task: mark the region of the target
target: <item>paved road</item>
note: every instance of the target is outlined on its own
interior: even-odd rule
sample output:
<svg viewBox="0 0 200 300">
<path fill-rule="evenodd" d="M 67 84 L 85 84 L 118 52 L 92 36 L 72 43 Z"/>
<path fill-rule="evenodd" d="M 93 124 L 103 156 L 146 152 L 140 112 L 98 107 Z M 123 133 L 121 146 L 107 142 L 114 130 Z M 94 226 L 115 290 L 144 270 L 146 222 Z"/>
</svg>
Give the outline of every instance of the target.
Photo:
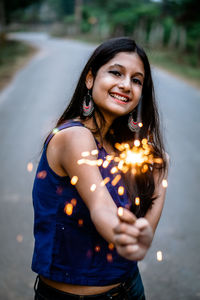
<svg viewBox="0 0 200 300">
<path fill-rule="evenodd" d="M 80 42 L 67 40 L 51 39 L 45 34 L 15 34 L 18 39 L 23 39 L 39 47 L 40 50 L 22 71 L 18 72 L 11 84 L 0 94 L 0 138 L 1 142 L 0 155 L 1 170 L 0 175 L 0 232 L 1 236 L 0 259 L 1 266 L 0 273 L 0 300 L 33 300 L 33 284 L 35 276 L 30 269 L 33 246 L 32 230 L 33 216 L 31 192 L 33 178 L 44 138 L 55 122 L 70 98 L 83 65 L 94 47 Z M 146 290 L 148 300 L 172 300 L 176 299 L 187 300 L 200 299 L 200 259 L 199 255 L 200 243 L 200 222 L 199 217 L 200 205 L 199 196 L 200 174 L 199 134 L 200 130 L 199 114 L 200 110 L 200 91 L 188 85 L 176 78 L 155 68 L 153 71 L 156 85 L 156 93 L 158 97 L 163 118 L 163 127 L 165 128 L 168 151 L 171 157 L 171 167 L 169 177 L 169 185 L 165 208 L 152 246 L 145 260 L 139 263 Z M 159 249 L 163 254 L 162 262 L 156 261 L 156 253 Z M 27 171 L 27 165 L 30 161 L 33 165 L 32 173 Z"/>
</svg>

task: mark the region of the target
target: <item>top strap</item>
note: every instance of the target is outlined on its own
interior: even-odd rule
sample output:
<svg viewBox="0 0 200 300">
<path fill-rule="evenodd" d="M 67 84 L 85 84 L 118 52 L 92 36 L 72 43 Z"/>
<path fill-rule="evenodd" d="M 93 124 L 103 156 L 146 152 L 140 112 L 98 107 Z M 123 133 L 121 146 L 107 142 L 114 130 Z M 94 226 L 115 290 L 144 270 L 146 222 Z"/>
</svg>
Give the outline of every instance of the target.
<svg viewBox="0 0 200 300">
<path fill-rule="evenodd" d="M 53 129 L 52 131 L 47 138 L 44 145 L 45 147 L 46 148 L 48 144 L 54 135 L 58 132 L 66 128 L 68 128 L 78 126 L 84 127 L 84 126 L 81 122 L 72 120 L 70 120 Z"/>
</svg>

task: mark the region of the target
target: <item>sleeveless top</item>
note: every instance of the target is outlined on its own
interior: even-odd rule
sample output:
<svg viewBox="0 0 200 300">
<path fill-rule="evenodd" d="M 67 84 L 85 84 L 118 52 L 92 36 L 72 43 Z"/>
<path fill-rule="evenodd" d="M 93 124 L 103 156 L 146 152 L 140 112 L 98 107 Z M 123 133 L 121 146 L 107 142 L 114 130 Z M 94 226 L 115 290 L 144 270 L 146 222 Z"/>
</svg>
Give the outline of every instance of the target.
<svg viewBox="0 0 200 300">
<path fill-rule="evenodd" d="M 74 185 L 71 184 L 68 176 L 63 177 L 56 174 L 50 167 L 47 160 L 46 153 L 47 145 L 55 133 L 59 130 L 74 126 L 85 126 L 79 122 L 71 120 L 53 130 L 46 141 L 36 174 L 33 187 L 34 225 L 34 231 L 35 243 L 32 264 L 32 270 L 37 273 L 45 277 L 55 281 L 79 285 L 98 286 L 104 286 L 124 281 L 136 271 L 137 267 L 137 262 L 128 260 L 120 256 L 112 245 L 107 242 L 97 231 L 91 220 L 89 210 L 81 198 Z M 114 186 L 111 183 L 116 175 L 111 174 L 110 170 L 115 162 L 111 162 L 107 168 L 99 167 L 103 179 L 110 176 L 110 180 L 106 185 L 107 188 L 116 205 L 124 207 L 129 204 L 128 196 L 126 192 L 120 196 L 118 193 L 118 186 L 124 186 L 122 179 Z M 97 157 L 104 160 L 107 155 L 108 155 L 103 147 L 96 141 L 99 152 Z M 67 203 L 72 212 L 66 212 Z"/>
</svg>

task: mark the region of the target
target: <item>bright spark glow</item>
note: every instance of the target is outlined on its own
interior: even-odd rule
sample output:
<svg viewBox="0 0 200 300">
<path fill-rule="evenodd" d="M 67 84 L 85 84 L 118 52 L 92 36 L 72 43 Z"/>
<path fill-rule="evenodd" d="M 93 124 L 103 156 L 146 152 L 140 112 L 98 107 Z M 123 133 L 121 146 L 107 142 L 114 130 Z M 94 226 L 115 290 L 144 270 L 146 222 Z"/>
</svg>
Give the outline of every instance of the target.
<svg viewBox="0 0 200 300">
<path fill-rule="evenodd" d="M 97 166 L 101 166 L 103 162 L 103 160 L 102 159 L 98 159 L 97 162 Z"/>
<path fill-rule="evenodd" d="M 100 165 L 104 162 L 103 161 L 102 159 L 95 160 L 85 159 L 80 159 L 76 162 L 80 165 L 83 164 L 87 164 L 91 166 L 96 166 L 94 165 L 100 166 L 102 166 Z"/>
<path fill-rule="evenodd" d="M 138 125 L 140 128 L 143 127 L 143 123 L 141 122 L 139 122 Z"/>
<path fill-rule="evenodd" d="M 78 225 L 81 226 L 83 225 L 83 219 L 79 219 L 78 221 Z"/>
<path fill-rule="evenodd" d="M 30 161 L 27 165 L 27 170 L 28 172 L 32 172 L 33 168 L 33 165 Z"/>
<path fill-rule="evenodd" d="M 168 187 L 168 183 L 166 179 L 163 179 L 162 181 L 162 185 L 165 189 L 166 188 Z"/>
<path fill-rule="evenodd" d="M 104 178 L 104 179 L 101 183 L 101 184 L 99 185 L 104 186 L 111 180 L 109 179 L 111 178 L 108 177 Z"/>
<path fill-rule="evenodd" d="M 138 147 L 140 146 L 140 140 L 135 140 L 134 143 L 135 146 Z"/>
<path fill-rule="evenodd" d="M 108 262 L 112 262 L 113 260 L 112 254 L 110 253 L 108 253 L 107 256 L 107 260 Z"/>
<path fill-rule="evenodd" d="M 135 153 L 130 150 L 128 150 L 127 153 L 127 155 L 125 159 L 125 163 L 128 164 L 142 164 L 144 160 L 141 152 Z"/>
<path fill-rule="evenodd" d="M 156 163 L 160 164 L 164 161 L 160 158 L 155 158 L 152 160 Z"/>
<path fill-rule="evenodd" d="M 96 149 L 95 149 L 91 151 L 91 155 L 97 155 L 98 154 L 98 150 Z"/>
<path fill-rule="evenodd" d="M 136 206 L 140 205 L 140 199 L 141 198 L 137 197 L 135 199 L 135 205 L 138 205 Z"/>
<path fill-rule="evenodd" d="M 157 261 L 162 261 L 163 259 L 162 251 L 157 251 Z"/>
<path fill-rule="evenodd" d="M 142 140 L 142 144 L 144 145 L 148 143 L 147 139 L 145 138 L 143 139 Z"/>
<path fill-rule="evenodd" d="M 118 216 L 123 216 L 123 207 L 119 207 L 118 210 Z"/>
<path fill-rule="evenodd" d="M 98 246 L 95 246 L 95 250 L 96 252 L 100 252 L 100 246 L 96 245 Z"/>
<path fill-rule="evenodd" d="M 118 193 L 120 196 L 124 194 L 124 187 L 123 186 L 119 186 L 118 191 Z"/>
<path fill-rule="evenodd" d="M 105 160 L 102 165 L 104 167 L 102 168 L 107 168 L 110 162 L 106 160 Z"/>
<path fill-rule="evenodd" d="M 148 165 L 146 164 L 145 163 L 142 167 L 141 171 L 143 172 L 141 173 L 146 173 L 148 170 Z"/>
<path fill-rule="evenodd" d="M 52 131 L 53 134 L 55 134 L 60 131 L 59 130 L 58 128 L 54 128 Z"/>
<path fill-rule="evenodd" d="M 118 170 L 118 168 L 117 167 L 113 167 L 110 172 L 112 173 L 110 174 L 113 174 L 117 172 Z"/>
<path fill-rule="evenodd" d="M 114 248 L 114 244 L 113 243 L 109 243 L 108 248 L 111 250 L 115 249 Z"/>
<path fill-rule="evenodd" d="M 73 207 L 72 203 L 67 203 L 65 206 L 64 211 L 66 214 L 70 216 L 71 214 L 72 216 L 73 211 Z"/>
<path fill-rule="evenodd" d="M 87 164 L 91 166 L 102 166 L 103 168 L 107 168 L 112 160 L 115 164 L 115 166 L 111 167 L 110 172 L 112 174 L 116 174 L 115 179 L 107 177 L 101 182 L 100 186 L 105 186 L 111 179 L 113 187 L 118 183 L 121 178 L 121 175 L 115 173 L 121 172 L 125 173 L 129 171 L 134 175 L 148 172 L 149 170 L 152 171 L 154 163 L 156 164 L 160 164 L 164 161 L 160 158 L 154 158 L 152 151 L 152 146 L 148 142 L 146 138 L 141 139 L 143 140 L 136 139 L 134 142 L 134 146 L 132 147 L 127 143 L 121 143 L 123 144 L 116 143 L 115 146 L 119 152 L 119 156 L 107 155 L 105 160 L 101 159 L 92 159 L 82 158 L 77 161 L 79 165 L 83 164 Z M 89 151 L 82 152 L 82 156 L 85 157 L 91 154 L 95 155 L 99 152 L 96 148 L 89 153 Z M 118 189 L 118 193 L 120 196 L 124 194 L 124 186 L 119 186 Z M 93 184 L 90 189 L 93 191 L 97 188 Z M 167 187 L 164 179 L 163 181 L 163 187 Z M 138 201 L 136 201 L 136 205 L 139 205 Z M 76 185 L 76 179 L 74 183 Z"/>
<path fill-rule="evenodd" d="M 162 159 L 158 158 L 154 158 L 152 153 L 151 151 L 151 147 L 148 143 L 147 139 L 142 139 L 142 141 L 136 140 L 134 141 L 134 145 L 132 148 L 127 144 L 122 143 L 122 144 L 117 143 L 115 146 L 121 153 L 120 153 L 117 161 L 114 157 L 114 161 L 118 162 L 118 164 L 117 169 L 111 169 L 111 173 L 114 174 L 114 173 L 119 171 L 119 170 L 125 173 L 130 169 L 132 173 L 134 175 L 139 172 L 146 173 L 150 168 L 150 171 L 154 163 L 162 163 Z"/>
<path fill-rule="evenodd" d="M 118 183 L 121 178 L 121 176 L 119 173 L 118 176 L 117 174 L 113 180 L 112 180 L 111 184 L 114 186 Z"/>
<path fill-rule="evenodd" d="M 74 197 L 71 201 L 71 203 L 74 207 L 75 205 L 76 207 L 77 201 Z"/>
<path fill-rule="evenodd" d="M 84 151 L 86 152 L 82 152 L 81 155 L 82 157 L 86 157 L 90 155 L 90 152 L 88 151 Z"/>
<path fill-rule="evenodd" d="M 96 189 L 96 184 L 92 184 L 90 188 L 91 192 L 94 192 Z"/>
<path fill-rule="evenodd" d="M 47 175 L 47 172 L 44 170 L 37 173 L 37 178 L 40 179 L 45 179 Z"/>
<path fill-rule="evenodd" d="M 111 155 L 107 155 L 106 158 L 106 160 L 110 162 L 112 160 L 113 160 L 114 157 Z"/>
<path fill-rule="evenodd" d="M 78 181 L 78 177 L 77 176 L 73 176 L 71 179 L 71 181 L 70 181 L 72 185 L 76 185 L 76 184 Z"/>
</svg>

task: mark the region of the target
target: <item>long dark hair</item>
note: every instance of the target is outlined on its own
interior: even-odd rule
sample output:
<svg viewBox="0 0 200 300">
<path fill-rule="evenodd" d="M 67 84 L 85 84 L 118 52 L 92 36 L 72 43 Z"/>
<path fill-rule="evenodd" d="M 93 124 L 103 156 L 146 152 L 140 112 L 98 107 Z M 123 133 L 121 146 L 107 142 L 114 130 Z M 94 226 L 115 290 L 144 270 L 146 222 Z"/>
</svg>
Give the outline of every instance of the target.
<svg viewBox="0 0 200 300">
<path fill-rule="evenodd" d="M 148 138 L 152 147 L 152 151 L 155 157 L 161 158 L 163 162 L 162 164 L 154 164 L 154 166 L 145 173 L 138 174 L 133 176 L 130 171 L 123 175 L 129 196 L 132 201 L 132 211 L 139 217 L 144 216 L 148 209 L 156 198 L 154 194 L 155 190 L 154 174 L 155 168 L 160 174 L 161 179 L 166 167 L 165 153 L 160 128 L 159 116 L 155 99 L 154 89 L 149 61 L 143 49 L 135 43 L 135 41 L 127 37 L 123 37 L 119 38 L 113 38 L 103 43 L 94 51 L 84 68 L 80 76 L 76 89 L 68 106 L 58 121 L 56 126 L 58 126 L 70 119 L 79 118 L 84 121 L 87 117 L 83 117 L 82 105 L 84 97 L 88 92 L 85 82 L 86 77 L 89 71 L 91 70 L 94 80 L 99 69 L 120 52 L 136 52 L 144 64 L 145 75 L 142 92 L 141 113 L 141 118 L 143 125 L 139 133 L 139 139 Z M 131 132 L 127 126 L 128 120 L 128 115 L 117 117 L 111 126 L 105 138 L 114 147 L 116 142 L 120 143 L 129 141 L 135 139 L 135 133 Z M 92 117 L 96 126 L 96 131 L 101 137 L 101 129 L 105 122 L 103 116 L 95 104 L 95 113 L 93 113 Z M 134 205 L 134 200 L 135 196 L 139 196 L 141 200 L 139 206 Z M 100 122 L 100 127 L 98 126 L 95 114 L 96 113 Z M 137 107 L 134 111 L 137 116 Z"/>
</svg>

